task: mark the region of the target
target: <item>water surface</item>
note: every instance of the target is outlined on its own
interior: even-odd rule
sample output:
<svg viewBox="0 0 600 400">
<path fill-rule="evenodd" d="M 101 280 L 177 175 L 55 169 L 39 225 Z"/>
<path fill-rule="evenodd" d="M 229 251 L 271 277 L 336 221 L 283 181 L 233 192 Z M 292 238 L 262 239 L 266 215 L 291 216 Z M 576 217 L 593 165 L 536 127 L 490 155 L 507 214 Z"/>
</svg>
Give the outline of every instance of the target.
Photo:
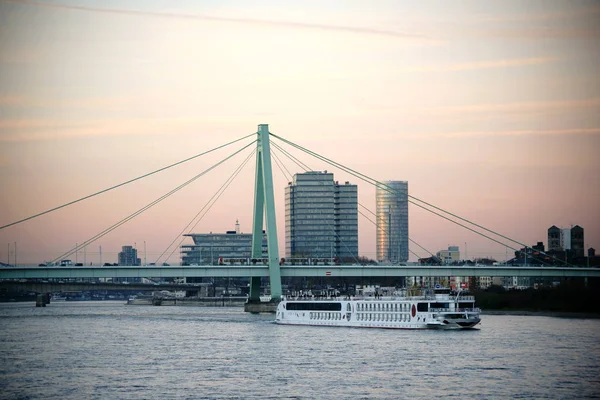
<svg viewBox="0 0 600 400">
<path fill-rule="evenodd" d="M 237 308 L 127 306 L 120 302 L 64 302 L 37 309 L 32 303 L 0 304 L 0 398 L 15 399 L 303 399 L 492 398 L 600 398 L 600 320 L 560 318 L 537 316 L 486 315 L 478 331 L 415 331 L 322 327 L 281 326 L 273 324 L 271 314 L 248 314 Z"/>
</svg>

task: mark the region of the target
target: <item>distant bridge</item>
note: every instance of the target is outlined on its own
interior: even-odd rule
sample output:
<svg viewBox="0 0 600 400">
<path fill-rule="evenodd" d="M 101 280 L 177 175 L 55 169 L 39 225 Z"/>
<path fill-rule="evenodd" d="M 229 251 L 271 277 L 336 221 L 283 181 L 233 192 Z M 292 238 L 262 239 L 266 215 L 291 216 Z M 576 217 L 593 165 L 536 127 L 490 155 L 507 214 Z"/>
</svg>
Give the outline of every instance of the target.
<svg viewBox="0 0 600 400">
<path fill-rule="evenodd" d="M 419 266 L 385 265 L 368 266 L 356 265 L 301 265 L 291 266 L 285 265 L 280 267 L 281 276 L 288 277 L 410 277 L 414 276 L 431 277 L 446 276 L 471 277 L 600 277 L 600 268 L 554 267 L 519 266 Z M 75 279 L 92 278 L 161 278 L 184 277 L 225 277 L 234 278 L 247 277 L 254 278 L 269 277 L 269 266 L 231 266 L 201 265 L 197 266 L 120 266 L 102 267 L 98 266 L 64 267 L 14 267 L 0 268 L 0 279 L 61 279 L 71 278 Z"/>
<path fill-rule="evenodd" d="M 10 281 L 0 281 L 0 290 L 12 290 L 42 293 L 49 292 L 74 292 L 94 290 L 111 291 L 159 291 L 163 290 L 172 291 L 198 291 L 203 287 L 210 285 L 206 283 L 180 284 L 154 284 L 132 283 L 91 282 L 64 282 L 33 280 L 12 280 Z"/>
</svg>

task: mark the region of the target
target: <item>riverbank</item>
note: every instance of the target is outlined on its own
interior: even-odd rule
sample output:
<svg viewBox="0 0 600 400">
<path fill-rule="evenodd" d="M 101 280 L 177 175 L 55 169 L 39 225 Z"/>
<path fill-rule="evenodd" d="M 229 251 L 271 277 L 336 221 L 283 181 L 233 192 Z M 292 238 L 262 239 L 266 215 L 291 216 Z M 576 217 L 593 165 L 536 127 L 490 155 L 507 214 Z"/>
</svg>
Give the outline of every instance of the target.
<svg viewBox="0 0 600 400">
<path fill-rule="evenodd" d="M 505 315 L 528 316 L 543 316 L 561 318 L 593 319 L 600 319 L 600 314 L 597 313 L 579 312 L 546 311 L 515 310 L 482 310 L 481 315 Z"/>
</svg>

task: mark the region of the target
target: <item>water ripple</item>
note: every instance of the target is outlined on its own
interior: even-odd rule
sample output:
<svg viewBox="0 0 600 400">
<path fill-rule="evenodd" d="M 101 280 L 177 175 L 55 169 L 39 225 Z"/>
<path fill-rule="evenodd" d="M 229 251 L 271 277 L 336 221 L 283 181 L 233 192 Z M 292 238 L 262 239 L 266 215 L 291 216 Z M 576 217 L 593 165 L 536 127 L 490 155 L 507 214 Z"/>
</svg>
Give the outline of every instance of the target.
<svg viewBox="0 0 600 400">
<path fill-rule="evenodd" d="M 112 302 L 52 305 L 36 309 L 32 304 L 0 305 L 0 398 L 12 399 L 316 399 L 471 398 L 600 398 L 600 321 L 530 316 L 485 316 L 481 330 L 467 332 L 368 330 L 359 329 L 280 326 L 272 323 L 272 315 L 247 314 L 236 308 L 126 306 Z"/>
</svg>

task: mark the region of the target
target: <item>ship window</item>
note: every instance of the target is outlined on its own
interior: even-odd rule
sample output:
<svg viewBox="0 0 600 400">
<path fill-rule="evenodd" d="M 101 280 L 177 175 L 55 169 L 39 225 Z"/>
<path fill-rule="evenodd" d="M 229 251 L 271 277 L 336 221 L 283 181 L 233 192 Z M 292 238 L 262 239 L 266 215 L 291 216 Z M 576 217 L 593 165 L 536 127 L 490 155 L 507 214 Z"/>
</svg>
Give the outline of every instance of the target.
<svg viewBox="0 0 600 400">
<path fill-rule="evenodd" d="M 348 303 L 346 309 L 347 311 L 351 311 L 351 307 L 350 303 Z"/>
<path fill-rule="evenodd" d="M 428 311 L 428 303 L 417 303 L 417 310 L 420 312 L 424 312 Z"/>
<path fill-rule="evenodd" d="M 317 311 L 341 311 L 341 303 L 337 302 L 318 302 L 320 303 L 314 302 L 288 302 L 286 307 L 289 312 L 290 310 L 297 311 L 308 311 L 312 310 Z"/>
</svg>

